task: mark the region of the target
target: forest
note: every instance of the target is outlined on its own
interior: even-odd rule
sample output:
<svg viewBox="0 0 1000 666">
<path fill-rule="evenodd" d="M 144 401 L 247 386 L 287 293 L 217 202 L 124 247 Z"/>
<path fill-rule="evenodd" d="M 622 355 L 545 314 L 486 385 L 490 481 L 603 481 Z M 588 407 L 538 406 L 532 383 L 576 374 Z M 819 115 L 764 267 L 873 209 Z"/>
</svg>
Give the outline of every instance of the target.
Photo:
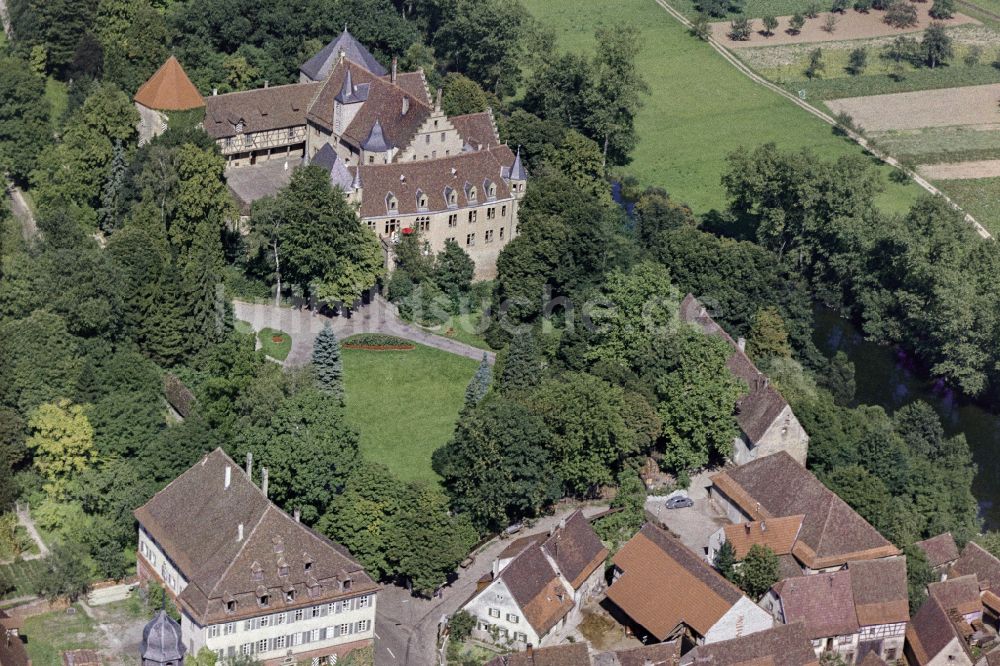
<svg viewBox="0 0 1000 666">
<path fill-rule="evenodd" d="M 692 472 L 725 458 L 737 429 L 732 406 L 745 388 L 726 371 L 727 344 L 676 323 L 676 306 L 688 291 L 706 301 L 730 335 L 747 337 L 750 356 L 778 385 L 811 435 L 809 468 L 890 539 L 902 547 L 949 529 L 963 542 L 981 531 L 970 486 L 975 469 L 964 437 L 947 438 L 933 410 L 918 402 L 894 413 L 854 403 L 853 366 L 842 357 L 825 358 L 812 343 L 813 307 L 819 302 L 858 320 L 872 339 L 914 350 L 932 373 L 973 397 L 996 403 L 1000 376 L 999 254 L 995 243 L 984 243 L 942 201 L 926 198 L 901 217 L 877 210 L 878 175 L 864 159 L 825 162 L 808 153 L 783 153 L 770 146 L 735 146 L 723 181 L 732 204 L 724 214 L 705 216 L 670 197 L 668 185 L 642 188 L 627 176 L 634 116 L 647 90 L 634 65 L 638 26 L 598 31 L 599 52 L 593 59 L 563 54 L 517 2 L 459 0 L 215 1 L 207 0 L 14 0 L 9 4 L 15 37 L 0 55 L 0 165 L 33 198 L 39 235 L 29 238 L 5 209 L 0 237 L 0 408 L 0 509 L 27 500 L 40 527 L 57 544 L 40 593 L 79 593 L 92 579 L 123 577 L 134 565 L 134 509 L 210 449 L 222 447 L 239 461 L 248 451 L 270 470 L 272 500 L 351 550 L 378 579 L 407 581 L 422 595 L 440 586 L 478 540 L 516 521 L 537 517 L 563 497 L 594 498 L 615 487 L 620 511 L 598 525 L 608 542 L 626 540 L 644 520 L 638 469 L 650 455 L 682 485 Z M 253 207 L 249 234 L 239 234 L 218 151 L 191 117 L 172 118 L 168 132 L 139 148 L 130 95 L 172 52 L 204 94 L 295 80 L 298 65 L 345 26 L 384 62 L 394 56 L 443 86 L 449 114 L 494 108 L 502 139 L 521 148 L 532 178 L 520 212 L 520 234 L 501 252 L 495 283 L 473 286 L 467 256 L 456 246 L 430 258 L 404 244 L 391 279 L 374 260 L 377 242 L 315 167 L 301 168 L 287 189 Z M 278 277 L 265 249 L 276 241 L 291 253 L 282 277 L 289 290 L 349 302 L 377 283 L 417 319 L 426 297 L 458 312 L 475 296 L 486 298 L 487 340 L 499 353 L 498 364 L 476 373 L 451 441 L 433 454 L 439 484 L 405 484 L 358 454 L 358 434 L 345 423 L 337 340 L 326 340 L 312 365 L 286 372 L 255 350 L 253 338 L 233 330 L 231 297 L 269 292 Z M 164 418 L 163 381 L 169 372 L 194 393 L 194 409 L 183 421 Z M 544 308 L 543 298 L 598 304 L 595 326 L 574 325 L 578 312 Z M 620 179 L 631 214 L 610 198 L 611 177 Z M 53 89 L 66 90 L 62 105 L 52 103 Z"/>
</svg>

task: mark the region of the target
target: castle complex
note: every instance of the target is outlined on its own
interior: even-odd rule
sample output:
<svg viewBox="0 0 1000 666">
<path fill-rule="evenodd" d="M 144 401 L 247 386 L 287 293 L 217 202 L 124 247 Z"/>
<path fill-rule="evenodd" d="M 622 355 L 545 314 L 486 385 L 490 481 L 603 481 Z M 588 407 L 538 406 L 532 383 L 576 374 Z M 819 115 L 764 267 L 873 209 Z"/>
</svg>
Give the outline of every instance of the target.
<svg viewBox="0 0 1000 666">
<path fill-rule="evenodd" d="M 432 97 L 423 72 L 398 72 L 395 59 L 388 71 L 346 30 L 300 67 L 299 83 L 205 97 L 204 131 L 215 140 L 227 163 L 227 179 L 245 212 L 254 199 L 276 192 L 290 178 L 290 164 L 315 164 L 329 171 L 332 185 L 340 187 L 360 218 L 380 239 L 391 267 L 393 245 L 403 234 L 419 232 L 428 253 L 440 252 L 448 239 L 457 242 L 475 262 L 477 280 L 494 277 L 498 253 L 517 233 L 517 208 L 526 188 L 527 174 L 518 154 L 500 142 L 492 111 L 449 117 L 441 109 L 441 90 Z M 173 59 L 139 90 L 171 88 L 161 79 L 177 80 L 178 64 Z M 182 82 L 173 84 L 187 90 L 191 81 Z"/>
</svg>

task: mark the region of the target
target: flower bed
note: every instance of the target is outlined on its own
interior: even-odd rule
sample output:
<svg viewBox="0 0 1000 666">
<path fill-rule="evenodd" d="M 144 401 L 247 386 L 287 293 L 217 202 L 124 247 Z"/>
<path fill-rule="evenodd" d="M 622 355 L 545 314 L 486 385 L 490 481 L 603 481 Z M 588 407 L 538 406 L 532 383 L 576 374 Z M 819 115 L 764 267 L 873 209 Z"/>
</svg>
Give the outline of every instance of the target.
<svg viewBox="0 0 1000 666">
<path fill-rule="evenodd" d="M 359 334 L 347 338 L 342 345 L 344 349 L 356 349 L 374 351 L 408 351 L 412 350 L 416 347 L 412 342 L 398 337 L 381 334 Z"/>
</svg>

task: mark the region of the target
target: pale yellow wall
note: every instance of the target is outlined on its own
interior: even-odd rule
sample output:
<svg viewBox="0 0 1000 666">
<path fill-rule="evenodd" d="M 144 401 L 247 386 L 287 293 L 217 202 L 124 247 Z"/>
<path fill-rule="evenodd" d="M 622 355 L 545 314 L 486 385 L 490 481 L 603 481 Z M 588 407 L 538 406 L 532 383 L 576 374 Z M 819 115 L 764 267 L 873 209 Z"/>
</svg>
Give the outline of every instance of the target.
<svg viewBox="0 0 1000 666">
<path fill-rule="evenodd" d="M 408 146 L 399 151 L 395 158 L 396 162 L 402 162 L 440 158 L 461 153 L 463 142 L 461 137 L 450 121 L 444 114 L 439 112 L 430 116 L 420 127 Z"/>
</svg>

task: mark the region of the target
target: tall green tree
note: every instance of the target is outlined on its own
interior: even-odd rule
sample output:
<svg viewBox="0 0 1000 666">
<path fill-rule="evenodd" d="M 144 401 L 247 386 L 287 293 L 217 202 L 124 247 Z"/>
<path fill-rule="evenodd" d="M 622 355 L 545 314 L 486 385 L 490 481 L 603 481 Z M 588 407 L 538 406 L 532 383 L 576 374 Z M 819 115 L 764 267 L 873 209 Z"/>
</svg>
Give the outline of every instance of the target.
<svg viewBox="0 0 1000 666">
<path fill-rule="evenodd" d="M 630 25 L 619 25 L 600 28 L 595 35 L 598 46 L 595 58 L 595 70 L 594 109 L 589 123 L 593 138 L 603 144 L 603 154 L 615 164 L 625 164 L 628 160 L 628 155 L 637 142 L 634 126 L 635 118 L 642 105 L 642 96 L 649 93 L 649 86 L 642 77 L 636 62 L 642 40 L 639 29 Z"/>
<path fill-rule="evenodd" d="M 740 564 L 738 572 L 740 586 L 751 599 L 760 599 L 779 579 L 779 564 L 777 556 L 769 547 L 754 543 Z"/>
<path fill-rule="evenodd" d="M 754 318 L 747 344 L 747 352 L 754 358 L 760 360 L 772 357 L 782 357 L 789 358 L 793 355 L 788 339 L 788 334 L 783 321 L 776 307 L 758 309 Z"/>
<path fill-rule="evenodd" d="M 436 255 L 434 266 L 434 278 L 439 288 L 456 301 L 460 295 L 468 293 L 471 285 L 475 270 L 475 263 L 456 241 L 448 239 L 445 243 L 443 250 Z"/>
<path fill-rule="evenodd" d="M 492 381 L 492 369 L 487 356 L 484 352 L 482 360 L 476 372 L 466 388 L 465 397 L 465 406 L 471 408 L 479 404 L 489 391 Z"/>
<path fill-rule="evenodd" d="M 461 72 L 498 96 L 513 94 L 521 78 L 520 63 L 528 14 L 520 2 L 504 2 L 500 0 L 457 0 L 444 15 L 444 20 L 434 35 L 434 48 L 439 57 L 447 63 L 449 69 Z"/>
<path fill-rule="evenodd" d="M 43 79 L 31 71 L 26 63 L 11 57 L 0 60 L 0 169 L 8 173 L 20 184 L 24 184 L 35 166 L 38 155 L 53 141 L 49 121 L 49 107 L 44 101 L 45 84 Z"/>
<path fill-rule="evenodd" d="M 34 466 L 47 481 L 46 492 L 55 497 L 61 497 L 66 490 L 67 484 L 92 464 L 96 455 L 94 444 L 94 431 L 81 405 L 73 405 L 68 399 L 62 399 L 54 403 L 45 403 L 34 409 L 29 416 L 28 425 L 32 433 L 25 443 L 33 452 Z"/>
<path fill-rule="evenodd" d="M 462 115 L 486 111 L 491 105 L 489 96 L 474 80 L 456 72 L 450 72 L 444 77 L 441 103 L 443 112 L 449 116 Z"/>
<path fill-rule="evenodd" d="M 921 46 L 926 64 L 933 69 L 942 64 L 946 64 L 954 55 L 951 38 L 947 33 L 942 23 L 934 21 L 925 29 Z"/>
<path fill-rule="evenodd" d="M 508 348 L 499 382 L 499 388 L 503 391 L 515 391 L 529 388 L 538 383 L 541 366 L 540 352 L 534 333 L 530 330 L 525 330 L 516 334 L 512 339 Z"/>
</svg>

